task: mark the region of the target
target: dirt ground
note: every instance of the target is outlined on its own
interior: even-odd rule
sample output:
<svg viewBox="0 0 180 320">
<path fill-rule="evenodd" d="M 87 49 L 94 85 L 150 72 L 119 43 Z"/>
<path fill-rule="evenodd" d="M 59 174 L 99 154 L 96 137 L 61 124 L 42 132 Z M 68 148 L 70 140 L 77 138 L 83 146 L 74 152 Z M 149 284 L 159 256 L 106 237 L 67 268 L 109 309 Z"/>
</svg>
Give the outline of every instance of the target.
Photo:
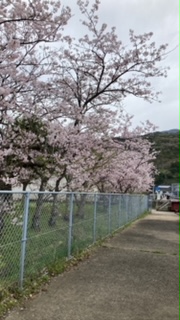
<svg viewBox="0 0 180 320">
<path fill-rule="evenodd" d="M 89 259 L 79 264 L 78 267 L 62 274 L 52 280 L 46 292 L 42 292 L 33 299 L 28 301 L 24 307 L 11 311 L 6 320 L 179 320 L 179 216 L 172 213 L 160 212 L 154 212 L 145 218 L 134 223 L 130 227 L 119 233 L 113 238 L 105 242 L 102 247 L 98 248 Z"/>
</svg>

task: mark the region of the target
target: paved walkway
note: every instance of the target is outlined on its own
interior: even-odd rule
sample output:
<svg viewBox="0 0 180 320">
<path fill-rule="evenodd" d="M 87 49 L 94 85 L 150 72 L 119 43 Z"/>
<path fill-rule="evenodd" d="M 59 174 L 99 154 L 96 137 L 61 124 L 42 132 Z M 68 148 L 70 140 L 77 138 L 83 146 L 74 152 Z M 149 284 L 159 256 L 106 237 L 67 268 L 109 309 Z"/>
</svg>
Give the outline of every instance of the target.
<svg viewBox="0 0 180 320">
<path fill-rule="evenodd" d="M 48 287 L 47 292 L 43 292 L 27 303 L 23 311 L 18 309 L 11 312 L 6 318 L 6 320 L 117 320 L 179 320 L 179 265 L 178 261 L 179 249 L 179 233 L 178 216 L 172 213 L 154 212 L 154 213 L 135 223 L 130 227 L 109 240 L 92 255 L 90 259 L 80 263 L 78 267 L 53 279 Z"/>
</svg>

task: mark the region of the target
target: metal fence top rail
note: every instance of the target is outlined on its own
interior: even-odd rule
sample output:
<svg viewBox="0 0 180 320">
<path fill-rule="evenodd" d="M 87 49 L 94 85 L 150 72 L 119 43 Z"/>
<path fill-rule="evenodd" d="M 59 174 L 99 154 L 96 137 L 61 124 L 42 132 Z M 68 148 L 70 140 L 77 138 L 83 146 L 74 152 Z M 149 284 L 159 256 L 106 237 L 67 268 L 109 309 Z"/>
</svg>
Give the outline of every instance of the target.
<svg viewBox="0 0 180 320">
<path fill-rule="evenodd" d="M 57 192 L 53 191 L 16 191 L 4 190 L 0 190 L 0 194 L 49 194 L 55 195 L 53 194 L 65 194 L 69 195 L 73 194 L 90 195 L 104 195 L 102 196 L 109 195 L 116 196 L 120 195 L 129 196 L 144 196 L 147 194 L 139 193 L 109 193 L 91 192 L 86 192 L 70 191 L 72 192 L 61 191 Z"/>
</svg>

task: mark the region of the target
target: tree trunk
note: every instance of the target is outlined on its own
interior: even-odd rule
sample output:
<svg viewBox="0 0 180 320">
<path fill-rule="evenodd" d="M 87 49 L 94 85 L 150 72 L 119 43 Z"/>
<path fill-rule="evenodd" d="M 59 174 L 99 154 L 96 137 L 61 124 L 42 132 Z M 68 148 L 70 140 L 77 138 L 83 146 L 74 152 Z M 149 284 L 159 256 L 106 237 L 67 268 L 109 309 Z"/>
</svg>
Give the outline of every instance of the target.
<svg viewBox="0 0 180 320">
<path fill-rule="evenodd" d="M 56 225 L 56 221 L 58 214 L 57 202 L 58 194 L 53 194 L 53 202 L 52 207 L 51 214 L 50 218 L 48 222 L 48 225 L 52 227 Z"/>
<path fill-rule="evenodd" d="M 75 195 L 75 200 L 77 207 L 76 213 L 75 215 L 80 218 L 83 219 L 85 214 L 85 210 L 84 205 L 85 207 L 86 199 L 87 195 L 85 194 L 81 194 L 80 197 L 79 201 L 76 197 Z"/>
<path fill-rule="evenodd" d="M 0 190 L 3 191 L 1 190 L 6 191 L 12 191 L 12 187 L 11 184 L 6 184 L 4 181 L 0 180 Z"/>
<path fill-rule="evenodd" d="M 22 183 L 23 187 L 22 191 L 26 191 L 27 185 L 28 187 L 29 182 L 24 182 Z"/>
<path fill-rule="evenodd" d="M 65 205 L 65 210 L 63 216 L 63 218 L 65 221 L 69 221 L 69 217 L 70 205 L 70 198 L 71 194 L 66 194 Z"/>
<path fill-rule="evenodd" d="M 58 209 L 57 204 L 58 204 L 57 202 L 58 194 L 53 194 L 53 202 L 52 207 L 51 214 L 50 218 L 48 222 L 49 226 L 55 226 L 56 224 L 56 222 L 58 214 Z"/>
<path fill-rule="evenodd" d="M 37 199 L 35 212 L 32 220 L 32 229 L 34 229 L 36 231 L 40 231 L 40 218 L 43 205 L 44 195 L 43 193 L 39 193 L 38 195 L 38 199 Z M 47 182 L 47 180 L 43 179 L 42 179 L 40 187 L 40 190 L 38 191 L 43 191 L 45 190 L 45 186 Z"/>
<path fill-rule="evenodd" d="M 56 224 L 57 217 L 59 213 L 58 206 L 57 207 L 58 201 L 57 203 L 58 198 L 58 194 L 56 193 L 57 194 L 53 194 L 53 202 L 52 207 L 51 214 L 50 218 L 48 222 L 49 226 L 55 226 Z M 61 179 L 60 177 L 56 182 L 55 191 L 56 192 L 60 191 L 59 190 L 59 186 Z"/>
<path fill-rule="evenodd" d="M 2 235 L 4 227 L 4 213 L 2 209 L 0 211 L 0 237 Z"/>
<path fill-rule="evenodd" d="M 13 208 L 13 195 L 11 194 L 2 193 L 0 199 L 0 236 L 2 235 L 4 228 L 5 223 L 4 222 L 4 218 L 5 214 L 12 214 Z M 3 191 L 12 191 L 12 186 L 9 184 L 5 184 L 1 179 L 0 181 L 0 190 Z"/>
<path fill-rule="evenodd" d="M 9 210 L 12 210 L 13 204 L 13 194 L 11 193 L 4 193 L 1 195 L 2 199 L 1 203 L 6 202 L 7 205 L 9 205 Z M 0 182 L 0 191 L 12 191 L 12 185 L 10 184 L 5 184 L 1 179 Z"/>
</svg>

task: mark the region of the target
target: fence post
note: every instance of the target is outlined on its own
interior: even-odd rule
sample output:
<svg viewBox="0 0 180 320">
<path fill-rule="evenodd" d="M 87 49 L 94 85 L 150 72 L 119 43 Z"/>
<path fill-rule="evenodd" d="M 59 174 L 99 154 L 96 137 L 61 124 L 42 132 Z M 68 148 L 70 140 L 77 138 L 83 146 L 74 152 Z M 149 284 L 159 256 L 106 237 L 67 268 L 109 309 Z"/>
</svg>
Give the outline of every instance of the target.
<svg viewBox="0 0 180 320">
<path fill-rule="evenodd" d="M 72 234 L 73 218 L 73 205 L 74 195 L 72 192 L 70 199 L 70 205 L 69 220 L 69 229 L 68 244 L 68 259 L 72 258 L 71 257 L 72 245 Z"/>
<path fill-rule="evenodd" d="M 136 218 L 136 214 L 134 210 L 134 203 L 135 199 L 134 201 L 134 195 L 132 194 L 130 195 L 131 201 L 131 216 L 132 220 L 135 220 Z"/>
<path fill-rule="evenodd" d="M 21 245 L 21 249 L 20 266 L 20 289 L 23 289 L 24 274 L 25 264 L 26 247 L 27 239 L 28 220 L 29 210 L 29 192 L 25 193 L 24 204 L 23 225 L 22 236 Z"/>
<path fill-rule="evenodd" d="M 130 222 L 129 221 L 129 195 L 127 194 L 125 194 L 125 204 L 126 218 L 126 223 Z"/>
<path fill-rule="evenodd" d="M 94 216 L 93 231 L 93 242 L 96 242 L 96 231 L 97 217 L 97 194 L 95 194 L 94 197 Z"/>
<path fill-rule="evenodd" d="M 119 206 L 118 211 L 118 225 L 120 229 L 121 223 L 121 210 L 122 212 L 121 204 L 122 200 L 121 202 L 121 195 L 119 195 L 119 204 L 118 208 Z"/>
<path fill-rule="evenodd" d="M 141 202 L 141 195 L 139 195 L 139 217 L 142 213 L 142 209 Z"/>
<path fill-rule="evenodd" d="M 135 195 L 135 201 L 134 199 L 135 207 L 135 212 L 136 220 L 138 217 L 138 213 L 139 215 L 138 210 L 138 197 L 137 199 L 138 195 Z"/>
<path fill-rule="evenodd" d="M 108 231 L 110 235 L 111 232 L 111 194 L 109 194 L 109 199 L 108 214 Z"/>
<path fill-rule="evenodd" d="M 133 220 L 132 211 L 132 194 L 129 194 L 129 216 L 130 216 L 129 220 L 132 221 Z"/>
</svg>

